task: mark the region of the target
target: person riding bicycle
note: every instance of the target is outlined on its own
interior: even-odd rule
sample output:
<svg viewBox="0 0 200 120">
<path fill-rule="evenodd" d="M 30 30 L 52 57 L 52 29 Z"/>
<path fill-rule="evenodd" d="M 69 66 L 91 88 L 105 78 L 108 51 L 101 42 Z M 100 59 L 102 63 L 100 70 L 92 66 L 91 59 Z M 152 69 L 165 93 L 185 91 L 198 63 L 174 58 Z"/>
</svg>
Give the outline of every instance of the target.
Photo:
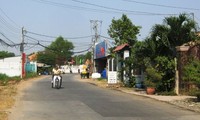
<svg viewBox="0 0 200 120">
<path fill-rule="evenodd" d="M 52 74 L 53 72 L 52 79 L 52 84 L 53 82 L 53 81 L 57 75 L 61 81 L 61 85 L 62 84 L 62 80 L 61 71 L 59 68 L 60 67 L 56 65 L 54 69 L 53 67 Z"/>
</svg>

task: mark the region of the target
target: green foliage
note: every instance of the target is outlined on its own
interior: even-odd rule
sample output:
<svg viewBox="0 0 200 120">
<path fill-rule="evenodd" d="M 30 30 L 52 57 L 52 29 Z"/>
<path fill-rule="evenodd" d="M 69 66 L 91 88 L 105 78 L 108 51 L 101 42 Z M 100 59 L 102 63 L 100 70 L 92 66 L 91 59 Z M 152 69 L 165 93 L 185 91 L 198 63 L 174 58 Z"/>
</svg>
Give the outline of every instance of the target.
<svg viewBox="0 0 200 120">
<path fill-rule="evenodd" d="M 197 84 L 200 84 L 200 61 L 195 59 L 193 59 L 189 61 L 187 65 L 184 66 L 183 73 L 183 80 L 193 82 Z"/>
<path fill-rule="evenodd" d="M 6 85 L 11 81 L 13 81 L 15 83 L 21 81 L 21 77 L 20 76 L 16 76 L 10 77 L 5 74 L 0 74 L 0 85 Z M 25 79 L 37 77 L 38 76 L 37 73 L 33 72 L 29 72 L 27 73 L 26 74 Z"/>
<path fill-rule="evenodd" d="M 139 34 L 140 27 L 139 26 L 135 26 L 128 17 L 124 14 L 123 14 L 121 18 L 117 20 L 113 19 L 109 29 L 108 28 L 108 32 L 109 36 L 115 40 L 115 45 L 117 46 L 122 44 L 127 43 L 131 46 L 129 47 L 133 47 L 134 45 L 137 41 L 137 34 Z M 134 63 L 133 60 L 134 57 L 132 55 L 134 54 L 130 54 L 130 57 L 125 60 L 121 60 L 123 59 L 119 60 L 126 65 L 124 66 L 126 67 L 122 66 L 121 70 L 120 70 L 118 75 L 120 75 L 120 79 L 123 80 L 123 72 L 121 71 L 126 71 L 129 75 L 131 70 L 133 66 L 132 63 Z M 132 79 L 130 74 L 129 76 L 128 80 L 128 84 L 132 86 L 133 84 Z M 113 50 L 111 47 L 111 56 L 115 56 L 112 51 Z M 131 50 L 130 53 L 132 52 Z M 126 82 L 125 85 L 127 82 L 126 80 Z M 125 82 L 124 80 L 123 82 Z"/>
<path fill-rule="evenodd" d="M 148 67 L 146 70 L 146 72 L 147 76 L 145 82 L 145 86 L 150 87 L 156 87 L 158 84 L 162 79 L 162 73 L 159 72 L 159 71 L 152 67 Z"/>
<path fill-rule="evenodd" d="M 30 78 L 37 77 L 38 76 L 36 72 L 27 72 L 26 75 L 25 79 Z"/>
<path fill-rule="evenodd" d="M 92 57 L 91 53 L 92 54 L 91 52 L 88 52 L 85 54 L 78 55 L 73 57 L 76 62 L 76 64 L 81 64 L 85 63 L 87 59 L 90 60 L 91 60 L 91 55 Z"/>
<path fill-rule="evenodd" d="M 200 102 L 200 90 L 194 89 L 190 89 L 189 93 L 187 94 L 191 96 L 196 96 L 197 98 L 197 102 Z"/>
<path fill-rule="evenodd" d="M 72 51 L 74 47 L 71 41 L 70 43 L 68 40 L 64 40 L 64 38 L 60 36 L 56 40 L 52 42 L 50 46 L 45 49 L 45 51 L 41 52 L 39 52 L 38 57 L 38 62 L 44 63 L 49 65 L 53 65 L 57 64 L 61 65 L 64 64 L 67 59 L 71 58 L 72 54 L 73 54 Z"/>
<path fill-rule="evenodd" d="M 0 86 L 2 84 L 3 85 L 7 85 L 9 81 L 20 81 L 22 79 L 18 76 L 10 77 L 5 74 L 0 74 Z"/>
<path fill-rule="evenodd" d="M 3 81 L 8 79 L 9 77 L 5 74 L 0 74 L 0 80 L 2 80 Z"/>
<path fill-rule="evenodd" d="M 133 25 L 133 24 L 129 18 L 124 14 L 123 14 L 121 18 L 117 20 L 113 19 L 109 29 L 108 28 L 108 33 L 112 39 L 113 38 L 115 41 L 115 45 L 120 45 L 126 43 L 127 43 L 132 46 L 133 45 L 134 45 L 137 39 L 136 35 L 140 33 L 139 32 L 140 27 L 138 26 Z"/>
<path fill-rule="evenodd" d="M 163 20 L 163 24 L 156 24 L 152 29 L 150 40 L 152 43 L 150 44 L 152 48 L 152 53 L 156 54 L 158 56 L 166 56 L 170 58 L 173 58 L 175 55 L 175 47 L 178 46 L 179 46 L 192 40 L 195 40 L 196 35 L 195 34 L 196 25 L 194 21 L 186 14 L 180 14 L 178 17 L 174 16 L 167 17 Z"/>
<path fill-rule="evenodd" d="M 135 57 L 140 56 L 141 56 L 144 62 L 138 62 L 142 67 L 142 64 L 145 65 L 145 68 L 152 66 L 158 71 L 162 74 L 162 78 L 161 82 L 158 83 L 157 90 L 162 91 L 172 91 L 175 83 L 174 77 L 175 73 L 174 67 L 175 69 L 174 61 L 175 60 L 173 60 L 176 55 L 176 51 L 175 47 L 196 39 L 195 32 L 196 26 L 195 21 L 194 21 L 186 14 L 181 14 L 177 17 L 178 16 L 173 16 L 167 17 L 163 20 L 163 24 L 156 24 L 156 25 L 152 27 L 152 29 L 150 37 L 146 38 L 143 44 L 139 51 L 137 49 Z M 143 57 L 140 55 L 144 55 Z M 192 75 L 190 74 L 190 76 L 194 76 Z"/>
<path fill-rule="evenodd" d="M 131 48 L 131 55 L 132 53 L 131 58 L 131 62 L 133 66 L 134 67 L 139 68 L 143 68 L 143 69 L 145 68 L 145 64 L 148 64 L 147 60 L 146 62 L 148 54 L 151 54 L 147 52 L 150 52 L 145 48 L 147 48 L 146 46 L 146 42 L 142 41 L 137 41 L 135 45 Z"/>
<path fill-rule="evenodd" d="M 0 51 L 0 59 L 8 57 L 14 57 L 16 55 L 13 53 L 11 53 L 7 51 Z"/>
<path fill-rule="evenodd" d="M 39 52 L 37 56 L 37 62 L 42 63 L 44 63 L 48 65 L 55 65 L 56 61 L 56 57 L 55 54 L 54 54 L 51 52 L 45 51 L 47 52 Z"/>
<path fill-rule="evenodd" d="M 157 84 L 153 81 L 148 79 L 145 79 L 144 84 L 146 87 L 152 87 L 156 88 Z"/>
<path fill-rule="evenodd" d="M 152 81 L 158 81 L 162 80 L 162 73 L 161 73 L 152 67 L 150 67 L 146 69 L 148 79 Z"/>
<path fill-rule="evenodd" d="M 197 96 L 197 100 L 200 101 L 200 90 L 199 92 L 200 88 L 200 60 L 195 59 L 191 59 L 188 63 L 188 64 L 185 65 L 183 69 L 183 80 L 186 81 L 193 83 L 196 85 L 196 88 L 194 88 L 189 91 L 189 95 L 196 96 Z"/>
<path fill-rule="evenodd" d="M 91 52 L 87 52 L 85 55 L 85 59 L 87 60 L 87 59 L 91 60 L 91 55 L 92 53 Z"/>
<path fill-rule="evenodd" d="M 106 80 L 104 78 L 97 78 L 98 81 Z"/>
</svg>

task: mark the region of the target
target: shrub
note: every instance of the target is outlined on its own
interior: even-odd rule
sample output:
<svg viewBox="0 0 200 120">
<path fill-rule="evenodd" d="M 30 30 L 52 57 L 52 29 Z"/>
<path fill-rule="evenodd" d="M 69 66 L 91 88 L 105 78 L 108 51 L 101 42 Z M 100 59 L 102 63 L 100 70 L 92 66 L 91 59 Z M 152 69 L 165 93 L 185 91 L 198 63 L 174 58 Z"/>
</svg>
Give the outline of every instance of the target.
<svg viewBox="0 0 200 120">
<path fill-rule="evenodd" d="M 200 73 L 199 75 L 200 71 L 200 61 L 195 59 L 193 59 L 189 61 L 188 64 L 185 65 L 183 71 L 183 80 L 189 82 L 194 83 L 196 86 L 196 88 L 190 90 L 190 95 L 196 96 L 198 101 L 200 101 Z"/>
<path fill-rule="evenodd" d="M 26 75 L 25 79 L 26 78 L 30 78 L 37 77 L 38 76 L 36 72 L 27 72 Z"/>
<path fill-rule="evenodd" d="M 156 87 L 158 84 L 162 79 L 162 74 L 155 69 L 156 68 L 150 67 L 146 69 L 147 76 L 145 81 L 144 82 L 146 87 Z"/>
<path fill-rule="evenodd" d="M 6 85 L 9 79 L 9 77 L 5 74 L 0 74 L 0 84 L 5 85 Z"/>
<path fill-rule="evenodd" d="M 0 84 L 4 85 L 8 85 L 6 84 L 10 81 L 20 81 L 22 79 L 18 76 L 10 77 L 5 74 L 0 74 Z"/>
</svg>

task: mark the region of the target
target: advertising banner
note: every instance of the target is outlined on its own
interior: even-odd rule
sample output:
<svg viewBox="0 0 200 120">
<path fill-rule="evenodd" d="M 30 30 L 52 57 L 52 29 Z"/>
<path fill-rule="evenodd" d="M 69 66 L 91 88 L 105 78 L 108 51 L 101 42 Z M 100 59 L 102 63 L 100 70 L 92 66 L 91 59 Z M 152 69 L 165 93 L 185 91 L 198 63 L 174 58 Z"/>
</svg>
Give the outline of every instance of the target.
<svg viewBox="0 0 200 120">
<path fill-rule="evenodd" d="M 95 56 L 96 54 L 95 59 L 106 57 L 106 48 L 107 50 L 106 46 L 106 42 L 104 42 L 106 41 L 102 42 L 96 45 L 95 52 Z"/>
</svg>

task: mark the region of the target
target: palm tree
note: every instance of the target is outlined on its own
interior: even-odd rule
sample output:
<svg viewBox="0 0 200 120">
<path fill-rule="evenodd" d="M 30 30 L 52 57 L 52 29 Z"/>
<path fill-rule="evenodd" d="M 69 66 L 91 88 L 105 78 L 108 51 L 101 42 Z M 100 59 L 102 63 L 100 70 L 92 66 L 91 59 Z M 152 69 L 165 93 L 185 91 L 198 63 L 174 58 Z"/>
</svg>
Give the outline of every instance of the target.
<svg viewBox="0 0 200 120">
<path fill-rule="evenodd" d="M 191 19 L 188 15 L 184 13 L 185 14 L 180 14 L 177 18 L 176 16 L 166 17 L 161 25 L 160 24 L 156 24 L 152 29 L 151 40 L 155 43 L 158 55 L 162 55 L 170 57 L 174 57 L 175 55 L 175 47 L 178 46 L 179 46 L 192 40 L 195 40 L 195 37 L 196 25 L 195 21 Z"/>
<path fill-rule="evenodd" d="M 145 44 L 146 50 L 144 51 L 148 51 L 149 54 L 144 54 L 146 58 L 150 58 L 149 64 L 145 65 L 145 67 L 147 67 L 151 66 L 155 67 L 158 71 L 163 73 L 162 77 L 163 75 L 162 83 L 167 83 L 170 81 L 171 86 L 173 87 L 174 81 L 173 83 L 174 77 L 174 70 L 173 59 L 176 55 L 176 47 L 195 39 L 196 24 L 194 20 L 193 20 L 186 14 L 180 14 L 177 18 L 177 16 L 166 17 L 163 21 L 163 24 L 156 24 L 156 25 L 152 27 L 151 36 L 145 40 L 146 46 Z M 161 88 L 166 88 L 165 84 L 161 84 Z M 158 69 L 160 65 L 161 69 Z M 170 89 L 167 90 L 171 90 L 171 87 Z"/>
</svg>

